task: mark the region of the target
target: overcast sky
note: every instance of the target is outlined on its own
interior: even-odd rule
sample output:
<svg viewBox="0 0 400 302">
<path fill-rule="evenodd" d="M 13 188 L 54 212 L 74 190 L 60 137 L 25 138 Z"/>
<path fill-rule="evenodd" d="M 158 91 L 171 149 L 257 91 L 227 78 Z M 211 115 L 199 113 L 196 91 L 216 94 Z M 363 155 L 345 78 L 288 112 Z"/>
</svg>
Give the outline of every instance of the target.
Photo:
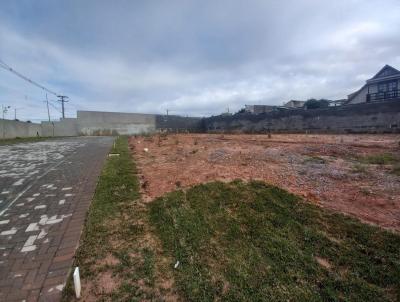
<svg viewBox="0 0 400 302">
<path fill-rule="evenodd" d="M 27 0 L 0 0 L 0 59 L 22 73 L 52 90 L 71 97 L 66 107 L 68 116 L 76 116 L 76 110 L 87 110 L 162 113 L 169 109 L 172 114 L 203 116 L 238 110 L 245 104 L 280 104 L 291 99 L 324 98 L 334 99 L 343 98 L 358 88 L 387 63 L 400 69 L 400 0 L 333 0 L 258 1 L 254 0 L 151 1 Z M 46 119 L 45 92 L 0 68 L 0 103 L 16 108 L 20 119 Z M 51 109 L 52 118 L 60 118 L 59 105 L 55 104 Z M 13 111 L 6 116 L 13 118 Z M 50 101 L 56 99 L 49 94 Z"/>
</svg>

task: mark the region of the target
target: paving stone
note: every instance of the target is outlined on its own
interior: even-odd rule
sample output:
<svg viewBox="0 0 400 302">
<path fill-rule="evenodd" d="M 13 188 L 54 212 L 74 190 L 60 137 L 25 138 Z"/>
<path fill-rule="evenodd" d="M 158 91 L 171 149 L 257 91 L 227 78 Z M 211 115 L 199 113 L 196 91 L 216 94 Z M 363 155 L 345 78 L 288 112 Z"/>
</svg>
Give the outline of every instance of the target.
<svg viewBox="0 0 400 302">
<path fill-rule="evenodd" d="M 0 146 L 0 165 L 2 172 L 0 176 L 0 192 L 9 192 L 1 195 L 3 201 L 0 205 L 0 246 L 5 249 L 0 251 L 0 301 L 59 301 L 61 297 L 61 290 L 67 279 L 79 241 L 86 215 L 96 187 L 96 183 L 107 154 L 111 147 L 113 139 L 104 137 L 82 137 L 78 138 L 66 138 L 41 142 L 20 144 L 9 146 Z"/>
</svg>

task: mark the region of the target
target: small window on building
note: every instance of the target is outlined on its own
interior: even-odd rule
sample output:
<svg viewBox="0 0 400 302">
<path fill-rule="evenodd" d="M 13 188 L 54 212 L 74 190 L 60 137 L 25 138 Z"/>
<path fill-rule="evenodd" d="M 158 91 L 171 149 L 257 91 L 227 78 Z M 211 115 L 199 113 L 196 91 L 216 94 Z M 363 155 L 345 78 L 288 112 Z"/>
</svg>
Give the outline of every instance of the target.
<svg viewBox="0 0 400 302">
<path fill-rule="evenodd" d="M 397 81 L 392 81 L 394 82 L 389 82 L 388 85 L 388 91 L 392 91 L 397 90 Z"/>
<path fill-rule="evenodd" d="M 380 83 L 382 84 L 378 84 L 378 92 L 385 92 L 386 90 L 386 86 L 387 88 L 386 83 Z"/>
</svg>

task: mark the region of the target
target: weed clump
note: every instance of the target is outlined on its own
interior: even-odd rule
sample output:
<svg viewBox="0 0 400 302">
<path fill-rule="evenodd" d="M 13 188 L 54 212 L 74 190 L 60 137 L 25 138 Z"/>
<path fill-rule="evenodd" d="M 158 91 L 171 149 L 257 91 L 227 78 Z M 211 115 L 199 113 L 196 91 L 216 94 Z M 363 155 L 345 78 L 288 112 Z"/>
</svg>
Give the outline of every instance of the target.
<svg viewBox="0 0 400 302">
<path fill-rule="evenodd" d="M 352 166 L 352 173 L 362 174 L 366 174 L 368 171 L 366 166 L 362 164 L 358 163 L 357 163 Z"/>
<path fill-rule="evenodd" d="M 363 157 L 360 158 L 360 161 L 367 164 L 384 165 L 392 164 L 397 162 L 400 160 L 392 154 L 390 153 L 383 153 L 381 154 L 371 155 Z"/>
<path fill-rule="evenodd" d="M 394 166 L 392 170 L 392 173 L 398 176 L 400 176 L 400 164 L 398 164 Z"/>
<path fill-rule="evenodd" d="M 322 164 L 326 164 L 327 162 L 324 158 L 317 156 L 310 156 L 308 157 L 302 162 L 306 164 L 307 163 Z"/>
</svg>

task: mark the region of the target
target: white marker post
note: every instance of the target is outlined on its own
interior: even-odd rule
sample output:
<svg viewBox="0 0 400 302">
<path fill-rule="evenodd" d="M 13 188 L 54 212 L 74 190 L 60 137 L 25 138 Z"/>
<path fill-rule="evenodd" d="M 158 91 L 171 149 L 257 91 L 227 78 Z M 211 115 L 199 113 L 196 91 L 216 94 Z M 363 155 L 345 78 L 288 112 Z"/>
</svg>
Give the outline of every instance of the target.
<svg viewBox="0 0 400 302">
<path fill-rule="evenodd" d="M 81 285 L 79 272 L 79 268 L 77 267 L 76 267 L 73 274 L 74 286 L 75 290 L 76 298 L 79 299 L 81 295 Z"/>
</svg>

